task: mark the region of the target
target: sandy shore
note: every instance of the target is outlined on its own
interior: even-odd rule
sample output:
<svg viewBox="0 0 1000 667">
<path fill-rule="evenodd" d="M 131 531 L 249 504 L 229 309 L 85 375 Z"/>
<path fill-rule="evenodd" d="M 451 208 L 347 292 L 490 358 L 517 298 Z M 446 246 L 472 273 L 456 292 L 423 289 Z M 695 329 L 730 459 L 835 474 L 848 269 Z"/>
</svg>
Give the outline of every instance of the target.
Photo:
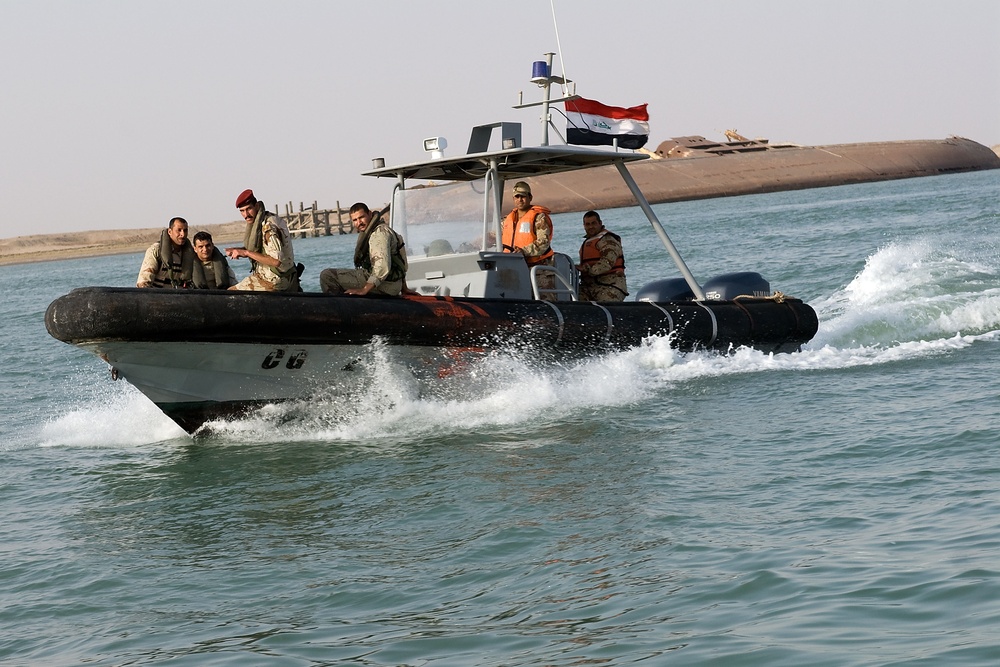
<svg viewBox="0 0 1000 667">
<path fill-rule="evenodd" d="M 158 240 L 162 228 L 149 228 L 130 230 L 109 230 L 23 236 L 0 240 L 0 265 L 24 263 L 142 252 L 152 243 Z M 549 197 L 551 208 L 569 211 L 628 204 L 632 197 L 626 190 L 617 200 L 607 192 L 598 196 L 595 183 L 577 189 L 601 201 L 593 201 L 576 193 L 571 201 L 558 201 L 559 192 L 554 188 Z M 208 230 L 219 245 L 241 242 L 245 226 L 241 220 L 227 223 L 208 225 L 193 231 Z M 657 201 L 720 196 L 718 192 L 677 194 L 684 188 L 661 175 L 654 179 L 653 184 L 671 191 L 672 195 L 660 197 Z M 681 164 L 681 160 L 664 160 L 658 164 L 638 166 L 653 169 L 668 167 L 672 169 Z M 787 180 L 773 188 L 753 187 L 748 192 L 770 191 L 793 188 Z M 690 163 L 699 166 L 722 164 L 697 158 Z M 725 180 L 715 174 L 700 180 L 711 182 Z M 801 183 L 796 187 L 817 187 L 825 183 Z M 1000 156 L 1000 145 L 994 145 L 991 151 Z M 950 140 L 936 143 L 944 145 L 956 143 Z M 908 175 L 929 175 L 925 171 Z M 651 184 L 640 183 L 645 190 Z M 559 175 L 542 178 L 560 179 Z M 782 156 L 793 154 L 787 150 Z M 841 149 L 856 145 L 843 145 Z M 858 182 L 874 179 L 862 178 Z M 724 194 L 738 194 L 733 191 Z"/>
<path fill-rule="evenodd" d="M 24 263 L 142 252 L 151 244 L 158 241 L 162 227 L 130 230 L 106 230 L 22 236 L 8 239 L 0 239 L 0 265 Z M 245 224 L 241 220 L 228 223 L 200 226 L 197 231 L 209 231 L 217 244 L 223 244 L 242 241 Z"/>
</svg>

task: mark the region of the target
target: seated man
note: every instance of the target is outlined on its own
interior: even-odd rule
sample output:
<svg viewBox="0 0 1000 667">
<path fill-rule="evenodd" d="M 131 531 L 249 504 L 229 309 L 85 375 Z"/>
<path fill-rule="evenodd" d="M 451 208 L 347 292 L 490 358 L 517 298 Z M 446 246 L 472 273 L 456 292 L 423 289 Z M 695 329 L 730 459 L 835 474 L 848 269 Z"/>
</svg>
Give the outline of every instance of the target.
<svg viewBox="0 0 1000 667">
<path fill-rule="evenodd" d="M 195 261 L 195 253 L 187 239 L 188 223 L 184 218 L 175 217 L 170 220 L 167 228 L 161 232 L 160 240 L 147 248 L 138 276 L 136 286 L 140 288 L 166 288 L 185 289 L 191 286 L 192 272 Z"/>
<path fill-rule="evenodd" d="M 236 201 L 236 205 L 247 223 L 243 247 L 225 249 L 225 254 L 229 259 L 246 258 L 251 260 L 251 274 L 229 289 L 234 290 L 265 291 L 299 291 L 299 282 L 290 235 L 283 220 L 266 210 L 262 202 L 256 199 L 251 189 L 241 192 Z"/>
<path fill-rule="evenodd" d="M 329 294 L 366 295 L 370 293 L 398 297 L 405 289 L 405 276 L 408 266 L 402 238 L 390 228 L 379 212 L 373 214 L 365 203 L 358 202 L 350 208 L 351 222 L 359 235 L 354 254 L 354 269 L 325 268 L 320 274 L 320 284 L 323 292 Z"/>
<path fill-rule="evenodd" d="M 199 289 L 226 289 L 236 283 L 235 273 L 228 263 L 224 255 L 214 244 L 211 234 L 205 231 L 200 231 L 193 236 L 193 245 L 198 261 L 194 263 L 192 278 L 193 287 Z"/>
</svg>

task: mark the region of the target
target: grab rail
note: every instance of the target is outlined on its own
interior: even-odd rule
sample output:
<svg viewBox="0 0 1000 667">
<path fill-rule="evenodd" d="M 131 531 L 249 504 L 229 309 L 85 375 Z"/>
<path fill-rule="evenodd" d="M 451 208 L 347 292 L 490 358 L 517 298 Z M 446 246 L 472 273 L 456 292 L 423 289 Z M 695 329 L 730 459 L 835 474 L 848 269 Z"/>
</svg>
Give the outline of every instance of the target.
<svg viewBox="0 0 1000 667">
<path fill-rule="evenodd" d="M 542 294 L 555 294 L 558 300 L 558 295 L 568 295 L 571 301 L 576 301 L 578 300 L 576 287 L 554 266 L 544 265 L 541 264 L 530 267 L 530 282 L 534 299 L 539 300 Z M 560 284 L 561 282 L 563 287 L 557 286 L 553 288 L 540 288 L 538 285 L 538 274 L 543 272 L 552 273 Z"/>
</svg>

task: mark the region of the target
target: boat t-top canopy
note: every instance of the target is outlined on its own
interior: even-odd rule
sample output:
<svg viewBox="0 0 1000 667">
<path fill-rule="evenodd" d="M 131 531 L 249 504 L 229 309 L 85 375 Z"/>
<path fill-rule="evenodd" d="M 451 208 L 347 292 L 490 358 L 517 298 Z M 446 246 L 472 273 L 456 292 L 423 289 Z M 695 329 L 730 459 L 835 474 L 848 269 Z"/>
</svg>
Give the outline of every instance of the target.
<svg viewBox="0 0 1000 667">
<path fill-rule="evenodd" d="M 500 210 L 503 185 L 505 181 L 605 166 L 615 166 L 698 301 L 705 299 L 704 293 L 681 257 L 627 168 L 625 163 L 648 159 L 647 154 L 629 153 L 566 145 L 525 147 L 520 146 L 520 125 L 516 123 L 497 123 L 474 128 L 467 154 L 455 157 L 444 157 L 440 149 L 447 143 L 439 138 L 425 140 L 425 149 L 432 153 L 432 159 L 398 166 L 376 168 L 362 174 L 376 177 L 391 176 L 397 179 L 397 189 L 403 189 L 407 180 L 413 179 L 466 182 L 482 179 L 497 186 L 492 189 L 495 211 Z M 500 129 L 504 149 L 491 151 L 486 150 L 493 129 Z"/>
<path fill-rule="evenodd" d="M 379 168 L 362 174 L 366 176 L 392 176 L 406 180 L 413 179 L 459 181 L 471 181 L 483 178 L 495 163 L 497 175 L 505 181 L 636 161 L 649 158 L 646 154 L 605 151 L 571 146 L 539 146 L 535 147 L 521 147 L 441 158 L 397 166 Z"/>
</svg>

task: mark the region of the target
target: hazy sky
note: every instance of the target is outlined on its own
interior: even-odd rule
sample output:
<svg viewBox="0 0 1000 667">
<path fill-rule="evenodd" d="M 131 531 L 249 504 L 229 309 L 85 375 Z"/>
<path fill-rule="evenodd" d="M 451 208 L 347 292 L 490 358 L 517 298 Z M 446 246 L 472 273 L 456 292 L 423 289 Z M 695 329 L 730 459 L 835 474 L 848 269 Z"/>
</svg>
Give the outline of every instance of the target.
<svg viewBox="0 0 1000 667">
<path fill-rule="evenodd" d="M 538 109 L 512 110 L 522 89 L 526 100 L 540 99 L 539 89 L 529 82 L 532 62 L 558 47 L 550 0 L 436 0 L 280 1 L 0 0 L 0 185 L 4 201 L 0 237 L 90 229 L 119 229 L 165 225 L 171 216 L 185 216 L 193 226 L 236 220 L 235 195 L 250 186 L 267 205 L 318 201 L 322 208 L 364 200 L 374 205 L 388 201 L 393 183 L 358 175 L 379 155 L 390 165 L 422 159 L 422 139 L 438 135 L 448 138 L 450 154 L 465 151 L 472 125 L 504 120 L 523 122 L 526 144 L 539 141 Z M 554 0 L 566 74 L 578 83 L 577 93 L 613 105 L 649 104 L 652 148 L 668 137 L 697 134 L 720 140 L 729 127 L 747 136 L 811 144 L 964 136 L 988 145 L 1000 143 L 1000 3 L 996 0 L 762 0 L 750 1 L 662 0 Z"/>
</svg>

